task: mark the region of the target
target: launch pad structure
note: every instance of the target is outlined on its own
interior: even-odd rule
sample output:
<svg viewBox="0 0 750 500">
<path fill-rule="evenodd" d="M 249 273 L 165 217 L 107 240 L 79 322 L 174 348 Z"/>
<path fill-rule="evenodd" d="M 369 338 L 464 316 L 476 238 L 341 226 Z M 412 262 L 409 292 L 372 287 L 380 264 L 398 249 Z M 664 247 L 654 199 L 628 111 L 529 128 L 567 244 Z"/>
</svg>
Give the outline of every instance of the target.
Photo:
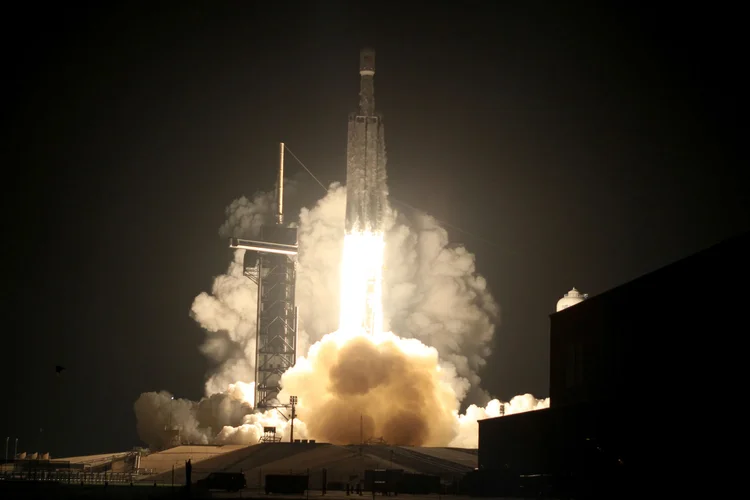
<svg viewBox="0 0 750 500">
<path fill-rule="evenodd" d="M 298 252 L 297 229 L 284 226 L 283 203 L 285 144 L 280 142 L 280 156 L 276 194 L 277 210 L 275 223 L 263 225 L 257 240 L 230 238 L 229 248 L 245 250 L 244 272 L 258 287 L 254 409 L 290 408 L 293 422 L 296 397 L 292 396 L 289 404 L 283 404 L 279 399 L 281 375 L 296 364 L 297 351 L 298 310 L 296 304 L 296 259 Z M 347 191 L 346 214 L 346 235 L 351 233 L 383 235 L 387 207 L 386 162 L 384 130 L 381 116 L 375 112 L 374 95 L 375 51 L 367 48 L 361 51 L 359 60 L 360 88 L 358 110 L 349 116 L 348 127 L 346 187 Z M 373 305 L 369 299 L 365 303 L 364 326 L 366 331 L 372 332 L 375 328 Z M 380 277 L 374 275 L 368 279 L 366 297 L 370 298 L 379 292 Z"/>
<path fill-rule="evenodd" d="M 296 363 L 297 347 L 298 310 L 296 304 L 296 258 L 298 250 L 297 229 L 284 226 L 283 208 L 284 144 L 280 142 L 280 160 L 276 194 L 277 211 L 275 224 L 261 226 L 259 240 L 230 238 L 229 248 L 246 250 L 244 274 L 258 286 L 256 353 L 254 408 L 261 410 L 273 408 L 293 408 L 294 402 L 283 404 L 278 399 L 281 375 Z"/>
</svg>

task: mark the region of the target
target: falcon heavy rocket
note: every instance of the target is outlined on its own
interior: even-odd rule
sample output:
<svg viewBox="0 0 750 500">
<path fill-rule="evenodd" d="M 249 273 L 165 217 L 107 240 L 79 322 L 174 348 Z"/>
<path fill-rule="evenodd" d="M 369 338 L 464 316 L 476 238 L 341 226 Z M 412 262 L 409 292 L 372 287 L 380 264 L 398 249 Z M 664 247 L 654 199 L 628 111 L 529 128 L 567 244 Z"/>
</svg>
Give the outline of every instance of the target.
<svg viewBox="0 0 750 500">
<path fill-rule="evenodd" d="M 375 112 L 374 91 L 373 81 L 375 72 L 375 52 L 371 49 L 363 49 L 360 53 L 360 86 L 358 111 L 350 114 L 348 121 L 347 167 L 346 186 L 347 192 L 346 215 L 346 234 L 363 232 L 383 234 L 387 204 L 386 161 L 384 130 L 381 116 Z"/>
</svg>

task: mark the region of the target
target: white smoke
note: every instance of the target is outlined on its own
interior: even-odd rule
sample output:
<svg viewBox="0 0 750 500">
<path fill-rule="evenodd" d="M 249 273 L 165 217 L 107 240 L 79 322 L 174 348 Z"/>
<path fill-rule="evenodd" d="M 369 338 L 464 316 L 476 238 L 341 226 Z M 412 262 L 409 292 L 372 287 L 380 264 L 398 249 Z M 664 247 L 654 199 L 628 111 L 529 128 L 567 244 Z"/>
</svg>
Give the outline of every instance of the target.
<svg viewBox="0 0 750 500">
<path fill-rule="evenodd" d="M 245 252 L 236 252 L 234 259 L 230 264 L 226 274 L 218 276 L 214 279 L 211 294 L 203 292 L 196 297 L 191 308 L 192 317 L 207 331 L 206 339 L 201 348 L 203 353 L 218 364 L 215 372 L 206 383 L 206 395 L 224 392 L 230 383 L 238 381 L 252 381 L 254 377 L 255 343 L 257 307 L 257 288 L 251 280 L 244 276 L 243 256 Z"/>
<path fill-rule="evenodd" d="M 462 246 L 449 244 L 447 233 L 431 216 L 418 213 L 408 214 L 395 212 L 387 230 L 383 294 L 386 329 L 400 337 L 416 339 L 418 345 L 433 347 L 437 352 L 434 370 L 439 371 L 440 383 L 433 384 L 443 401 L 446 386 L 456 404 L 450 425 L 435 430 L 434 424 L 427 425 L 426 443 L 444 445 L 477 447 L 477 419 L 505 414 L 548 407 L 549 400 L 537 400 L 531 395 L 517 396 L 508 403 L 493 400 L 481 389 L 479 372 L 490 352 L 489 344 L 498 320 L 499 308 L 488 289 L 485 279 L 476 273 L 474 256 Z M 191 315 L 207 332 L 202 351 L 217 364 L 206 384 L 206 399 L 191 405 L 183 400 L 169 411 L 164 410 L 164 393 L 144 393 L 136 403 L 139 435 L 151 445 L 163 442 L 164 414 L 169 415 L 182 429 L 183 442 L 256 443 L 265 425 L 275 426 L 288 437 L 288 424 L 277 412 L 251 413 L 255 351 L 257 286 L 243 274 L 244 251 L 237 251 L 226 273 L 215 278 L 211 292 L 198 294 L 192 306 Z M 339 316 L 339 292 L 346 195 L 345 188 L 333 183 L 326 195 L 311 208 L 303 208 L 299 215 L 299 247 L 296 294 L 299 311 L 298 368 L 289 372 L 281 382 L 294 387 L 295 374 L 310 362 L 301 359 L 311 346 L 337 329 Z M 218 232 L 223 237 L 256 237 L 262 224 L 271 222 L 275 207 L 273 193 L 258 193 L 251 199 L 241 197 L 227 207 L 227 219 Z M 212 397 L 233 401 L 228 408 L 212 406 L 220 417 L 212 421 L 200 413 L 201 405 Z M 304 387 L 299 386 L 300 409 L 315 407 L 314 397 L 303 398 Z M 307 437 L 308 428 L 303 421 L 295 421 L 295 436 Z M 464 415 L 457 415 L 460 400 L 471 404 Z M 234 403 L 241 403 L 241 416 L 235 411 Z"/>
<path fill-rule="evenodd" d="M 196 402 L 185 399 L 176 399 L 166 391 L 142 393 L 134 405 L 139 436 L 154 449 L 161 449 L 181 443 L 200 444 L 236 444 L 257 443 L 263 435 L 263 427 L 276 427 L 278 437 L 289 439 L 292 425 L 277 412 L 272 410 L 261 413 L 254 413 L 251 408 L 253 385 L 240 383 L 230 385 L 225 393 L 210 395 Z M 306 427 L 304 423 L 295 418 L 294 425 L 295 436 L 306 438 Z"/>
<path fill-rule="evenodd" d="M 301 353 L 306 353 L 309 345 L 319 340 L 325 335 L 337 329 L 339 317 L 340 287 L 340 270 L 343 248 L 346 189 L 336 182 L 331 187 L 326 195 L 311 209 L 303 208 L 300 213 L 298 231 L 299 249 L 296 296 L 299 309 L 300 329 L 303 333 L 299 345 Z"/>
<path fill-rule="evenodd" d="M 491 398 L 480 389 L 479 372 L 490 353 L 489 347 L 499 315 L 499 307 L 490 293 L 485 279 L 475 273 L 475 257 L 463 247 L 449 244 L 447 232 L 429 215 L 418 213 L 410 216 L 399 215 L 386 235 L 386 245 L 384 285 L 384 306 L 387 323 L 385 329 L 406 337 L 414 337 L 437 349 L 443 359 L 454 364 L 459 375 L 468 379 L 472 390 L 469 396 L 471 402 L 483 404 Z"/>
<path fill-rule="evenodd" d="M 490 352 L 489 346 L 499 314 L 499 308 L 487 287 L 485 279 L 475 273 L 475 258 L 462 246 L 450 246 L 446 231 L 430 216 L 416 213 L 410 217 L 397 213 L 387 232 L 383 292 L 385 322 L 384 329 L 408 338 L 413 337 L 437 349 L 442 360 L 452 362 L 460 376 L 468 379 L 476 403 L 485 404 L 490 398 L 481 393 L 479 372 Z M 345 187 L 334 183 L 327 194 L 311 209 L 301 210 L 299 226 L 299 259 L 297 291 L 301 328 L 312 343 L 318 340 L 338 327 L 340 270 L 346 197 Z"/>
<path fill-rule="evenodd" d="M 227 220 L 222 225 L 219 230 L 219 234 L 223 238 L 235 237 L 240 238 L 251 238 L 259 234 L 261 226 L 271 222 L 276 209 L 274 193 L 270 192 L 259 192 L 254 195 L 252 200 L 243 196 L 233 201 L 226 209 Z"/>
<path fill-rule="evenodd" d="M 479 420 L 548 408 L 550 402 L 549 398 L 541 399 L 536 399 L 532 394 L 516 395 L 508 402 L 502 402 L 497 399 L 493 399 L 485 406 L 470 405 L 466 410 L 464 414 L 458 416 L 458 429 L 456 437 L 450 443 L 450 447 L 469 448 L 476 448 L 478 444 Z"/>
<path fill-rule="evenodd" d="M 241 424 L 245 415 L 251 412 L 250 406 L 225 394 L 216 394 L 196 402 L 185 399 L 175 399 L 168 391 L 143 393 L 134 404 L 139 436 L 152 447 L 161 448 L 174 444 L 173 439 L 198 444 L 208 444 L 213 441 L 216 433 L 226 426 L 234 427 Z M 169 431 L 173 429 L 179 429 L 179 436 L 172 436 Z"/>
</svg>

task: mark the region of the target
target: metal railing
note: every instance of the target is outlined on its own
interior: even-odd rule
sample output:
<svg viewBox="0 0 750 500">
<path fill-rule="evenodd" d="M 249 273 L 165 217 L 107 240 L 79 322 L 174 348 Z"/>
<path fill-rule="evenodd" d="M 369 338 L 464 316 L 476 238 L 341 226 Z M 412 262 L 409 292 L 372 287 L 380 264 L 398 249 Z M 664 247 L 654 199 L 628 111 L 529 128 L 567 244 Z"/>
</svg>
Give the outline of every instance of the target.
<svg viewBox="0 0 750 500">
<path fill-rule="evenodd" d="M 121 472 L 94 472 L 59 470 L 27 469 L 19 469 L 17 470 L 4 470 L 0 476 L 3 480 L 12 481 L 51 482 L 71 484 L 128 484 L 133 482 L 135 476 L 131 473 Z"/>
<path fill-rule="evenodd" d="M 184 467 L 175 467 L 174 470 L 161 471 L 157 474 L 137 474 L 130 472 L 89 472 L 81 470 L 26 470 L 4 471 L 0 477 L 8 488 L 15 482 L 19 488 L 24 483 L 45 483 L 74 488 L 97 486 L 123 488 L 127 487 L 144 488 L 184 488 L 186 479 Z M 354 468 L 350 470 L 316 468 L 304 469 L 288 469 L 282 470 L 275 468 L 258 468 L 247 471 L 236 469 L 230 471 L 243 473 L 246 483 L 242 491 L 248 494 L 266 494 L 266 475 L 284 475 L 307 476 L 307 488 L 304 494 L 308 497 L 316 497 L 337 491 L 342 495 L 356 497 L 373 495 L 372 489 L 374 485 L 366 482 L 365 471 Z M 196 483 L 214 472 L 231 472 L 226 469 L 217 470 L 212 468 L 193 467 L 191 474 L 191 488 L 198 489 L 204 487 Z M 441 480 L 440 493 L 454 495 L 463 493 L 461 486 L 462 478 L 447 484 Z M 417 485 L 405 482 L 394 488 L 400 493 L 425 494 L 419 491 L 410 491 Z M 0 490 L 0 497 L 4 496 Z"/>
</svg>

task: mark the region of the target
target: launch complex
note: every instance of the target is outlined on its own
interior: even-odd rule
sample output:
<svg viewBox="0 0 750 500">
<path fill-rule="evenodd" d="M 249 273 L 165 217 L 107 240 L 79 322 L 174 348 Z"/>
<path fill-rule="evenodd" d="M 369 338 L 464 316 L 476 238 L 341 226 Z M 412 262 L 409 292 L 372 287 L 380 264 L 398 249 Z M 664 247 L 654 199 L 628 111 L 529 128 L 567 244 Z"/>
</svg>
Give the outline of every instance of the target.
<svg viewBox="0 0 750 500">
<path fill-rule="evenodd" d="M 311 439 L 294 439 L 295 395 L 288 402 L 279 400 L 282 375 L 297 364 L 298 311 L 296 293 L 298 230 L 284 224 L 284 143 L 280 143 L 275 218 L 252 239 L 230 238 L 229 248 L 245 250 L 243 274 L 257 286 L 254 410 L 277 410 L 292 423 L 289 443 L 280 443 L 275 427 L 265 427 L 261 445 L 227 440 L 227 444 L 179 445 L 158 451 L 142 450 L 50 460 L 48 455 L 16 454 L 3 462 L 0 471 L 0 498 L 22 491 L 25 484 L 49 486 L 44 495 L 60 495 L 61 485 L 75 492 L 91 486 L 128 485 L 131 497 L 175 496 L 174 489 L 156 487 L 194 484 L 224 473 L 242 477 L 243 485 L 230 491 L 253 490 L 270 494 L 309 494 L 310 490 L 361 496 L 363 489 L 374 494 L 469 494 L 486 497 L 611 498 L 615 495 L 687 496 L 678 493 L 736 491 L 736 446 L 744 429 L 743 412 L 704 411 L 698 420 L 673 401 L 695 401 L 701 391 L 716 401 L 734 401 L 739 390 L 731 380 L 742 380 L 739 349 L 727 350 L 724 342 L 676 342 L 674 333 L 732 332 L 744 323 L 750 277 L 750 236 L 748 232 L 590 299 L 574 289 L 561 299 L 550 321 L 550 408 L 476 420 L 479 448 L 391 444 L 360 439 L 358 444 L 321 443 Z M 384 127 L 374 101 L 375 52 L 364 48 L 359 59 L 360 88 L 358 109 L 348 116 L 345 225 L 341 278 L 339 331 L 350 337 L 383 334 L 382 287 L 384 232 L 389 215 Z M 731 287 L 735 293 L 703 293 L 699 305 L 686 313 L 685 290 L 723 290 Z M 738 370 L 696 370 L 697 361 L 708 366 L 730 366 Z M 622 411 L 637 402 L 648 411 Z M 391 405 L 393 390 L 377 404 Z M 669 388 L 669 402 L 656 389 Z"/>
<path fill-rule="evenodd" d="M 360 86 L 358 111 L 349 114 L 348 127 L 346 185 L 347 193 L 344 252 L 342 267 L 340 329 L 370 333 L 382 331 L 382 272 L 385 222 L 388 210 L 386 176 L 386 155 L 382 117 L 375 112 L 374 89 L 375 53 L 371 48 L 360 51 Z M 295 364 L 297 356 L 298 309 L 295 300 L 296 260 L 298 251 L 297 228 L 285 226 L 283 210 L 284 182 L 284 143 L 280 143 L 278 175 L 276 189 L 276 215 L 274 223 L 262 226 L 258 240 L 230 238 L 229 248 L 246 250 L 244 274 L 258 286 L 255 386 L 254 407 L 259 410 L 282 407 L 294 409 L 294 398 L 287 404 L 279 400 L 281 375 Z"/>
</svg>

